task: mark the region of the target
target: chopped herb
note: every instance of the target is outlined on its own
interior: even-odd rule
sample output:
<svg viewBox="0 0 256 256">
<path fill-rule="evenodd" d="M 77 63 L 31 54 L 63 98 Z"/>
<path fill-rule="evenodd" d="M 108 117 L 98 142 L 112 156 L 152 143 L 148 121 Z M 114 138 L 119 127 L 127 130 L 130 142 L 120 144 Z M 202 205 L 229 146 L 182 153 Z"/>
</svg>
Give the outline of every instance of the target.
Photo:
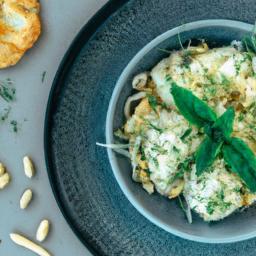
<svg viewBox="0 0 256 256">
<path fill-rule="evenodd" d="M 146 169 L 142 169 L 148 174 L 146 175 L 150 176 L 151 172 L 148 168 Z"/>
<path fill-rule="evenodd" d="M 169 152 L 167 150 L 156 144 L 150 149 L 153 151 L 159 152 L 161 154 L 166 154 Z"/>
<path fill-rule="evenodd" d="M 140 150 L 141 154 L 141 160 L 144 161 L 146 160 L 145 152 L 143 147 L 141 146 Z"/>
<path fill-rule="evenodd" d="M 215 85 L 216 83 L 215 77 L 212 75 L 208 75 L 210 74 L 206 75 L 207 78 L 210 83 L 210 84 Z"/>
<path fill-rule="evenodd" d="M 177 166 L 178 171 L 173 177 L 169 179 L 168 184 L 172 184 L 175 181 L 180 178 L 184 178 L 183 177 L 186 171 L 187 172 L 191 170 L 191 165 L 194 161 L 194 155 L 193 155 L 191 156 L 190 156 L 185 160 L 183 162 L 179 163 L 178 168 Z"/>
<path fill-rule="evenodd" d="M 156 97 L 152 95 L 148 95 L 148 101 L 150 106 L 156 114 L 157 112 L 157 110 L 156 109 L 158 104 L 157 99 Z"/>
<path fill-rule="evenodd" d="M 156 158 L 152 158 L 153 161 L 156 167 L 157 166 L 158 168 L 159 165 L 158 160 Z"/>
<path fill-rule="evenodd" d="M 215 96 L 217 91 L 216 86 L 209 86 L 205 87 L 205 89 L 206 93 L 210 95 L 211 96 Z"/>
<path fill-rule="evenodd" d="M 239 187 L 235 187 L 233 191 L 238 193 L 241 192 L 241 188 Z"/>
<path fill-rule="evenodd" d="M 170 75 L 166 75 L 165 80 L 168 82 L 172 80 L 171 76 Z"/>
<path fill-rule="evenodd" d="M 173 151 L 177 153 L 181 152 L 180 151 L 176 146 L 173 146 Z"/>
<path fill-rule="evenodd" d="M 191 68 L 190 67 L 191 61 L 192 63 L 191 52 L 188 50 L 184 50 L 182 57 L 183 57 L 182 65 L 187 69 Z"/>
<path fill-rule="evenodd" d="M 41 76 L 41 82 L 44 83 L 46 74 L 46 71 L 44 71 Z"/>
<path fill-rule="evenodd" d="M 163 129 L 159 128 L 151 123 L 152 122 L 148 122 L 149 126 L 152 127 L 152 128 L 160 133 L 163 133 Z"/>
<path fill-rule="evenodd" d="M 162 108 L 167 109 L 168 109 L 168 107 L 166 103 L 164 102 L 162 102 L 161 105 Z"/>
<path fill-rule="evenodd" d="M 13 88 L 13 84 L 12 79 L 11 81 L 8 77 L 6 80 L 2 81 L 0 81 L 0 95 L 6 102 L 10 102 L 15 100 L 15 96 L 16 92 L 15 88 Z"/>
<path fill-rule="evenodd" d="M 208 214 L 211 214 L 209 215 L 213 214 L 213 213 L 215 209 L 218 205 L 219 204 L 215 201 L 210 201 L 207 205 L 206 209 Z"/>
<path fill-rule="evenodd" d="M 183 142 L 191 133 L 192 131 L 192 128 L 188 128 L 180 138 Z"/>
<path fill-rule="evenodd" d="M 13 132 L 17 133 L 18 131 L 18 125 L 17 121 L 13 120 L 10 122 L 10 123 L 12 127 L 13 131 Z"/>
<path fill-rule="evenodd" d="M 7 120 L 9 116 L 10 110 L 11 112 L 11 107 L 7 107 L 9 108 L 5 108 L 3 113 L 1 115 L 1 121 L 3 122 Z"/>
<path fill-rule="evenodd" d="M 230 86 L 230 80 L 226 79 L 228 78 L 223 74 L 221 74 L 222 83 L 221 81 L 222 85 L 224 85 L 226 87 Z"/>
<path fill-rule="evenodd" d="M 238 117 L 238 121 L 240 122 L 244 120 L 245 116 L 243 113 L 240 113 Z"/>
<path fill-rule="evenodd" d="M 241 66 L 241 62 L 235 62 L 236 75 L 238 75 L 240 71 Z"/>
</svg>

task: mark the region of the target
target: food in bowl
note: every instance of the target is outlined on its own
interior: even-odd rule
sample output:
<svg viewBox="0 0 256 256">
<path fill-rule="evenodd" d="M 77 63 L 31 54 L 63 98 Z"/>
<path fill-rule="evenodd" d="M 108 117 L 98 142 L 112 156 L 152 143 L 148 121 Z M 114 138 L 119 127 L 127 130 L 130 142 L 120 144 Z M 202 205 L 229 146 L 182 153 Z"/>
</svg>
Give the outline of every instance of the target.
<svg viewBox="0 0 256 256">
<path fill-rule="evenodd" d="M 128 140 L 127 144 L 106 145 L 130 158 L 133 167 L 132 176 L 135 181 L 141 183 L 144 189 L 150 194 L 157 192 L 171 199 L 178 197 L 190 223 L 192 222 L 191 209 L 198 214 L 206 221 L 215 221 L 220 220 L 240 209 L 252 205 L 256 199 L 256 160 L 254 152 L 256 151 L 256 136 L 255 121 L 256 76 L 255 37 L 251 36 L 240 42 L 234 42 L 229 46 L 209 49 L 207 43 L 203 41 L 197 46 L 188 45 L 185 49 L 182 45 L 180 50 L 171 52 L 169 57 L 162 60 L 149 72 L 144 72 L 134 77 L 132 87 L 139 92 L 129 97 L 126 102 L 124 112 L 127 119 L 123 127 L 114 133 L 119 137 Z M 131 106 L 133 101 L 140 101 L 131 115 Z"/>
</svg>

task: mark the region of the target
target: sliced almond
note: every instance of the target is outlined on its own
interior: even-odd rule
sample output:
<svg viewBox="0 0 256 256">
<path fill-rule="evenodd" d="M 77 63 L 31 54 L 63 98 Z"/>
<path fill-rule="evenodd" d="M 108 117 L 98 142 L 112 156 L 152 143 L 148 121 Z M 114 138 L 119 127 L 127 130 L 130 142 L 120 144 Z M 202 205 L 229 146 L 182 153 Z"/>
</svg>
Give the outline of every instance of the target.
<svg viewBox="0 0 256 256">
<path fill-rule="evenodd" d="M 32 199 L 33 194 L 31 189 L 26 189 L 28 190 L 25 190 L 21 197 L 20 202 L 20 208 L 22 209 L 26 209 L 30 203 Z"/>
<path fill-rule="evenodd" d="M 46 238 L 49 232 L 50 224 L 48 220 L 45 220 L 41 221 L 41 222 L 37 230 L 36 237 L 36 238 L 39 242 L 43 242 Z"/>
<path fill-rule="evenodd" d="M 40 256 L 51 256 L 51 254 L 45 249 L 27 238 L 21 235 L 15 233 L 11 233 L 10 236 L 11 240 L 18 245 L 19 245 L 32 251 Z"/>
<path fill-rule="evenodd" d="M 26 155 L 23 159 L 24 170 L 25 174 L 28 178 L 32 178 L 34 176 L 35 172 L 34 164 L 33 163 L 31 159 L 27 156 Z"/>
</svg>

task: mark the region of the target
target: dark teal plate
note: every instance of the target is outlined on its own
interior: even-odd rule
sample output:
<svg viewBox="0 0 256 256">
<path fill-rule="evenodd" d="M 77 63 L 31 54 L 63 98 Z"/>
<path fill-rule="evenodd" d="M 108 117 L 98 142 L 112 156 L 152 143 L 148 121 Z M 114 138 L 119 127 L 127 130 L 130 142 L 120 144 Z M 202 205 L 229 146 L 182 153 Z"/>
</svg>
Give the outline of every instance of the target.
<svg viewBox="0 0 256 256">
<path fill-rule="evenodd" d="M 113 0 L 108 3 L 81 31 L 69 49 L 56 75 L 50 96 L 47 111 L 45 125 L 45 153 L 49 176 L 56 199 L 66 219 L 81 241 L 96 255 L 171 255 L 175 256 L 186 255 L 255 255 L 256 239 L 231 244 L 213 245 L 203 244 L 189 241 L 178 238 L 157 227 L 137 212 L 122 193 L 113 175 L 105 149 L 96 147 L 95 141 L 105 141 L 105 124 L 107 111 L 110 98 L 117 80 L 128 63 L 140 49 L 157 36 L 181 24 L 204 19 L 227 19 L 238 20 L 250 23 L 254 23 L 256 8 L 254 0 L 235 1 L 231 0 L 222 1 L 158 0 L 133 0 L 129 1 Z"/>
</svg>

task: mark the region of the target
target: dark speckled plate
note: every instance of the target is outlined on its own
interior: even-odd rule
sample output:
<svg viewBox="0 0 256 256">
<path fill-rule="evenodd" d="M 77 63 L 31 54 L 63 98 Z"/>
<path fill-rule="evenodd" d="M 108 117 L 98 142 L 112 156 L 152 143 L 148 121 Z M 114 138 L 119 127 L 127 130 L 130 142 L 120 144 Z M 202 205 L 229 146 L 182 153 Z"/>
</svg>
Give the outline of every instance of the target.
<svg viewBox="0 0 256 256">
<path fill-rule="evenodd" d="M 45 127 L 45 152 L 49 175 L 53 190 L 62 212 L 77 235 L 86 246 L 96 255 L 167 255 L 174 256 L 189 255 L 256 255 L 256 239 L 249 240 L 233 244 L 211 245 L 192 242 L 178 238 L 157 227 L 137 212 L 122 193 L 113 175 L 108 159 L 106 151 L 95 146 L 95 141 L 104 141 L 106 115 L 110 98 L 117 80 L 128 63 L 140 49 L 157 36 L 168 30 L 181 24 L 204 19 L 227 19 L 238 20 L 254 24 L 256 9 L 255 0 L 238 0 L 212 1 L 200 0 L 195 1 L 187 0 L 133 0 L 129 1 L 113 0 L 104 7 L 79 34 L 70 48 L 63 61 L 56 76 L 50 97 L 47 111 Z"/>
</svg>

